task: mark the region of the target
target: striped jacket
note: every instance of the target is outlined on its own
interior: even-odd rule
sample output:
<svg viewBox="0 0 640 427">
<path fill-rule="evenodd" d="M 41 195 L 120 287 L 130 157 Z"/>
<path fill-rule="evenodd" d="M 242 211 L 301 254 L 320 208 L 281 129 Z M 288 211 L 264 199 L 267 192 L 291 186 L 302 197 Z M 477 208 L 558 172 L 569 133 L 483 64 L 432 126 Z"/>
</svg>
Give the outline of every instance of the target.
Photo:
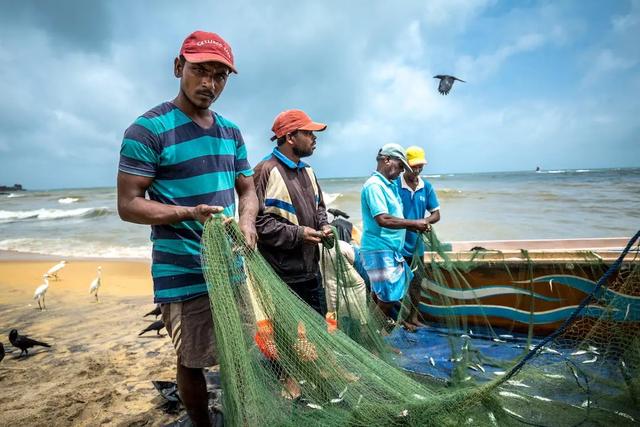
<svg viewBox="0 0 640 427">
<path fill-rule="evenodd" d="M 302 238 L 304 226 L 318 230 L 328 223 L 322 192 L 312 168 L 302 161 L 296 164 L 276 149 L 256 166 L 254 178 L 259 205 L 259 211 L 256 221 L 256 227 L 258 235 L 258 248 L 263 256 L 282 279 L 289 284 L 310 280 L 319 275 L 319 250 L 317 245 L 305 245 Z"/>
</svg>

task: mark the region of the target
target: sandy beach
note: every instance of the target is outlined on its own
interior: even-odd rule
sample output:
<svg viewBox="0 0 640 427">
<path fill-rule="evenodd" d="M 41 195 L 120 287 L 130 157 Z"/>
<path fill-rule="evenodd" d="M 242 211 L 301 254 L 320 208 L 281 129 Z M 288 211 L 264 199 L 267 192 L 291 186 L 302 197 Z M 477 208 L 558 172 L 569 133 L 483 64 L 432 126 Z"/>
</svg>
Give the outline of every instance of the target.
<svg viewBox="0 0 640 427">
<path fill-rule="evenodd" d="M 169 339 L 165 336 L 160 338 L 154 333 L 137 336 L 152 320 L 151 316 L 143 320 L 143 315 L 154 308 L 148 261 L 71 260 L 59 275 L 59 280 L 51 280 L 46 297 L 47 310 L 41 312 L 33 298 L 34 289 L 42 283 L 42 276 L 57 260 L 32 259 L 26 261 L 24 256 L 4 254 L 0 258 L 0 340 L 9 352 L 0 363 L 0 425 L 34 426 L 39 425 L 67 426 L 74 425 L 163 425 L 176 419 L 177 415 L 167 415 L 157 408 L 162 402 L 150 380 L 175 380 L 175 356 Z M 51 344 L 51 348 L 36 347 L 30 350 L 30 357 L 17 358 L 19 352 L 10 345 L 8 335 L 12 328 L 33 338 Z M 99 304 L 89 294 L 89 285 L 95 276 L 98 265 L 102 266 L 102 283 Z"/>
</svg>

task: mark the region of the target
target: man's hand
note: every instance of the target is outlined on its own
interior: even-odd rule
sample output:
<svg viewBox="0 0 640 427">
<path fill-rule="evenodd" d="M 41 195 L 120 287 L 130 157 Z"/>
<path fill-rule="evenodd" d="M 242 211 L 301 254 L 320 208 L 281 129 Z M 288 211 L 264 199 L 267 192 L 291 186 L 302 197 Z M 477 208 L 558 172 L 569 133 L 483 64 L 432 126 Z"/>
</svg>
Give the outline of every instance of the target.
<svg viewBox="0 0 640 427">
<path fill-rule="evenodd" d="M 305 244 L 307 244 L 316 245 L 320 243 L 322 236 L 323 238 L 323 233 L 312 228 L 308 227 L 305 226 L 303 230 L 303 240 Z"/>
<path fill-rule="evenodd" d="M 238 224 L 240 229 L 245 238 L 248 247 L 255 250 L 257 239 L 257 234 L 255 226 L 255 222 L 251 221 L 242 221 Z"/>
<path fill-rule="evenodd" d="M 192 212 L 191 212 L 193 219 L 198 221 L 204 224 L 205 221 L 213 214 L 219 213 L 223 211 L 223 208 L 219 206 L 210 206 L 205 204 L 201 204 L 196 206 L 192 208 Z"/>
<path fill-rule="evenodd" d="M 333 235 L 332 227 L 329 225 L 324 225 L 322 228 L 321 233 L 322 233 L 324 237 L 329 237 Z"/>
<path fill-rule="evenodd" d="M 414 231 L 425 232 L 431 231 L 431 225 L 424 219 L 420 219 L 418 220 L 414 220 L 412 224 L 408 228 Z"/>
</svg>

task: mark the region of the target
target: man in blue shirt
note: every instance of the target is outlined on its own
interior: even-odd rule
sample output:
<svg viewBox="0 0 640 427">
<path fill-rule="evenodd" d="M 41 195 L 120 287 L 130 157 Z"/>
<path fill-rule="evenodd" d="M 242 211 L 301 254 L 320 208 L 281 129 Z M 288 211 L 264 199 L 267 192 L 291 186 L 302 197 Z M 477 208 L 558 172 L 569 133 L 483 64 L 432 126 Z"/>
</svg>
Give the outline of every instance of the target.
<svg viewBox="0 0 640 427">
<path fill-rule="evenodd" d="M 363 230 L 361 250 L 361 260 L 370 280 L 371 286 L 377 305 L 386 316 L 391 318 L 394 304 L 403 298 L 412 276 L 411 272 L 401 253 L 404 243 L 406 230 L 425 231 L 428 224 L 424 219 L 404 219 L 402 206 L 395 181 L 403 170 L 410 170 L 405 151 L 399 144 L 386 144 L 379 151 L 377 157 L 377 169 L 365 183 L 361 192 L 361 203 L 363 222 Z"/>
<path fill-rule="evenodd" d="M 258 206 L 251 169 L 242 137 L 237 126 L 209 108 L 224 90 L 229 74 L 236 71 L 231 47 L 217 34 L 197 30 L 185 39 L 179 54 L 174 61 L 174 76 L 180 79 L 180 91 L 175 99 L 155 107 L 138 118 L 125 132 L 121 148 L 118 178 L 118 213 L 124 221 L 151 225 L 153 246 L 152 269 L 155 302 L 161 303 L 162 317 L 177 354 L 177 381 L 180 397 L 194 426 L 210 426 L 206 383 L 202 368 L 217 364 L 212 318 L 200 256 L 203 224 L 212 214 L 221 212 L 233 218 L 236 209 L 234 189 L 238 196 L 239 226 L 249 246 L 255 246 L 257 238 L 255 223 Z"/>
<path fill-rule="evenodd" d="M 440 220 L 440 208 L 436 193 L 431 184 L 419 176 L 427 162 L 423 148 L 415 146 L 407 148 L 407 160 L 411 169 L 398 178 L 396 184 L 398 185 L 403 207 L 404 217 L 408 219 L 425 219 L 427 226 L 427 231 L 430 231 L 430 226 Z M 416 274 L 410 284 L 409 293 L 411 302 L 409 314 L 405 321 L 405 325 L 411 330 L 424 325 L 418 320 L 422 274 Z M 415 231 L 407 231 L 402 253 L 407 263 L 411 264 L 414 254 L 422 259 L 424 255 L 424 244 L 421 237 Z"/>
</svg>

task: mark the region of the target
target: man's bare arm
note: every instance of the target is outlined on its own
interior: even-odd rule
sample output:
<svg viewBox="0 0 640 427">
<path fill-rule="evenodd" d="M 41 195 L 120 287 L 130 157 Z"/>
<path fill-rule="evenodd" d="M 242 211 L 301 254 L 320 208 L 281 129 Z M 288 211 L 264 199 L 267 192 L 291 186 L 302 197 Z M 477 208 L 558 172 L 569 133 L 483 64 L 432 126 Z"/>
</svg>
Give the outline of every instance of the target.
<svg viewBox="0 0 640 427">
<path fill-rule="evenodd" d="M 258 212 L 258 201 L 254 181 L 252 176 L 245 176 L 241 174 L 236 178 L 235 187 L 239 197 L 239 205 L 238 209 L 239 215 L 239 226 L 249 246 L 253 248 L 257 241 L 257 235 L 255 226 L 256 216 Z"/>
<path fill-rule="evenodd" d="M 169 205 L 146 199 L 145 192 L 152 184 L 153 178 L 118 172 L 117 183 L 117 202 L 119 215 L 122 220 L 134 223 L 152 225 L 171 224 L 187 220 L 196 220 L 203 222 L 213 213 L 222 212 L 222 207 L 203 205 L 199 205 L 195 207 L 190 207 Z"/>
<path fill-rule="evenodd" d="M 395 229 L 407 229 L 415 231 L 426 231 L 428 227 L 427 226 L 428 223 L 424 219 L 416 220 L 412 220 L 395 217 L 391 215 L 387 214 L 380 214 L 374 217 L 379 226 L 386 228 Z"/>
</svg>

